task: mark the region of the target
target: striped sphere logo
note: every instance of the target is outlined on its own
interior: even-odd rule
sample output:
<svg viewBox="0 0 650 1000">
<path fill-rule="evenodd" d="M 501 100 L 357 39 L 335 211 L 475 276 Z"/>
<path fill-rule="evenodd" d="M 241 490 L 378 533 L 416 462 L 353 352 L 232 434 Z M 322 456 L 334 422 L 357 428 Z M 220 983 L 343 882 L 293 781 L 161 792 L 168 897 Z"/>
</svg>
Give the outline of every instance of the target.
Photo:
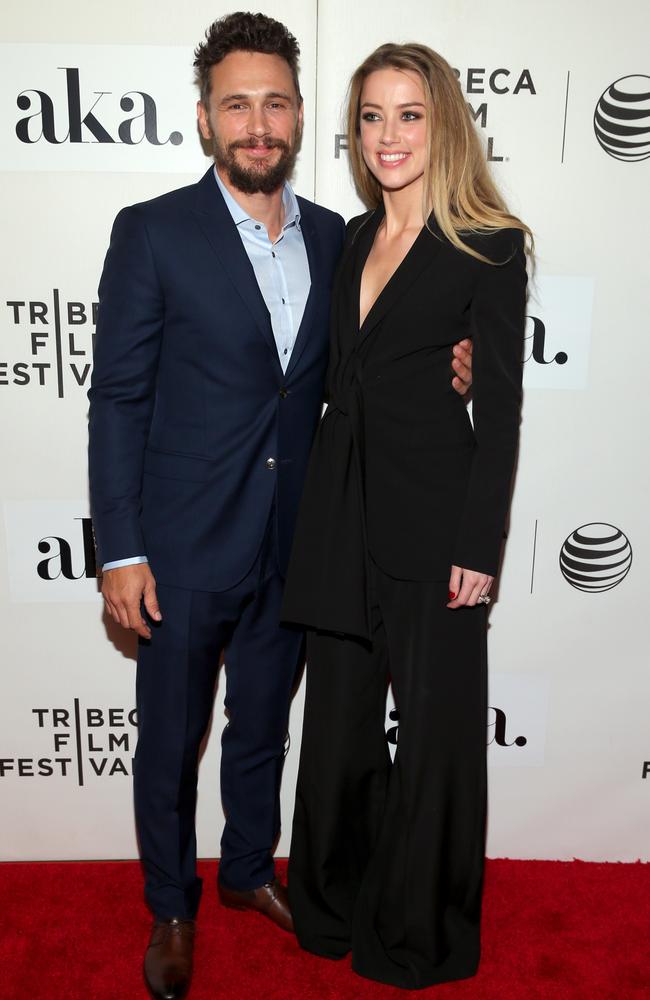
<svg viewBox="0 0 650 1000">
<path fill-rule="evenodd" d="M 600 97 L 594 113 L 594 127 L 597 139 L 601 146 L 610 156 L 622 161 L 636 161 L 650 158 L 650 76 L 637 74 L 621 78 L 610 85 Z"/>
<path fill-rule="evenodd" d="M 629 540 L 621 530 L 607 523 L 590 523 L 575 529 L 564 542 L 560 555 L 560 569 L 567 582 L 577 589 L 588 593 L 607 591 L 618 585 L 628 573 L 632 562 L 632 550 Z"/>
</svg>

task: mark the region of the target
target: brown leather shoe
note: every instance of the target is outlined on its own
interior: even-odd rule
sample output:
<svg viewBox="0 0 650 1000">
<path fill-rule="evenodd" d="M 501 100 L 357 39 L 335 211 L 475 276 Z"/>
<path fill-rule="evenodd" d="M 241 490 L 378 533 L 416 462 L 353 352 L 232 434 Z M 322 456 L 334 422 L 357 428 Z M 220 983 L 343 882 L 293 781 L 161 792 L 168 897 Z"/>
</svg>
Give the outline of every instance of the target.
<svg viewBox="0 0 650 1000">
<path fill-rule="evenodd" d="M 192 974 L 192 962 L 195 928 L 195 921 L 174 918 L 166 920 L 154 920 L 151 936 L 144 960 L 144 974 L 146 982 L 155 1000 L 180 1000 L 185 997 L 189 988 Z"/>
<path fill-rule="evenodd" d="M 240 910 L 255 910 L 269 917 L 277 926 L 290 933 L 294 933 L 294 926 L 288 899 L 287 889 L 276 879 L 254 890 L 244 891 L 229 889 L 218 881 L 218 890 L 222 904 L 227 907 Z"/>
</svg>

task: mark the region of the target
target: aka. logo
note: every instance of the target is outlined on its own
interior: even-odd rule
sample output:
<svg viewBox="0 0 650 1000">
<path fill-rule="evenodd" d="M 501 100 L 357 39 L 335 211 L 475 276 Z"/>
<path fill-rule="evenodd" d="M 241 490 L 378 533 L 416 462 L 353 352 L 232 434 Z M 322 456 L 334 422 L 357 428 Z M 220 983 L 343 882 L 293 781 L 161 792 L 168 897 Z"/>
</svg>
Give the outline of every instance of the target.
<svg viewBox="0 0 650 1000">
<path fill-rule="evenodd" d="M 490 706 L 488 710 L 487 732 L 488 730 L 487 746 L 495 744 L 502 748 L 511 747 L 523 748 L 527 745 L 528 739 L 522 735 L 510 738 L 506 736 L 507 719 L 506 714 L 501 708 Z M 399 711 L 394 707 L 388 712 L 388 719 L 395 724 L 386 730 L 386 738 L 393 757 L 394 750 L 397 746 L 399 735 Z"/>
<path fill-rule="evenodd" d="M 168 46 L 46 43 L 3 43 L 0 64 L 0 92 L 5 95 L 4 113 L 9 124 L 0 137 L 0 171 L 65 171 L 193 173 L 206 165 L 206 156 L 197 137 L 195 112 L 196 88 L 189 70 L 192 50 L 178 44 Z"/>
<path fill-rule="evenodd" d="M 38 89 L 26 89 L 18 94 L 16 101 L 19 111 L 30 113 L 19 119 L 15 128 L 17 138 L 23 143 L 33 144 L 43 140 L 47 143 L 58 145 L 65 143 L 88 143 L 138 145 L 144 141 L 156 147 L 171 143 L 175 147 L 183 142 L 183 134 L 173 130 L 166 138 L 158 135 L 157 107 L 154 98 L 144 91 L 130 90 L 122 94 L 118 102 L 110 90 L 96 90 L 82 97 L 80 71 L 78 67 L 61 67 L 65 75 L 65 124 L 58 129 L 55 99 L 46 91 Z M 106 118 L 101 114 L 105 108 Z"/>
<path fill-rule="evenodd" d="M 636 161 L 650 158 L 650 76 L 639 74 L 619 78 L 602 93 L 594 113 L 594 128 L 597 139 L 603 149 L 615 159 L 626 161 Z"/>
<path fill-rule="evenodd" d="M 592 313 L 595 281 L 590 276 L 545 275 L 537 277 L 530 301 L 525 333 L 524 362 L 524 385 L 526 389 L 584 389 L 588 381 Z"/>
<path fill-rule="evenodd" d="M 52 581 L 62 577 L 67 580 L 74 580 L 96 578 L 96 565 L 94 539 L 91 519 L 87 517 L 75 518 L 81 525 L 81 536 L 83 556 L 82 564 L 75 568 L 73 550 L 73 545 L 67 538 L 56 535 L 49 535 L 41 538 L 38 543 L 38 552 L 46 557 L 37 562 L 36 570 L 40 579 L 47 581 Z"/>
<path fill-rule="evenodd" d="M 629 540 L 621 530 L 611 524 L 603 523 L 590 523 L 581 526 L 573 531 L 565 541 L 562 547 L 559 560 L 561 572 L 570 585 L 579 590 L 590 593 L 607 591 L 618 585 L 628 573 L 632 562 L 632 550 Z"/>
<path fill-rule="evenodd" d="M 495 744 L 501 747 L 510 747 L 514 746 L 521 749 L 527 745 L 528 741 L 526 737 L 521 735 L 508 739 L 506 735 L 507 719 L 506 714 L 502 709 L 490 706 L 488 709 L 488 745 Z"/>
<path fill-rule="evenodd" d="M 44 603 L 98 602 L 101 598 L 96 577 L 96 563 L 91 520 L 87 513 L 88 500 L 42 500 L 7 500 L 3 505 L 7 546 L 8 578 L 12 601 Z"/>
<path fill-rule="evenodd" d="M 524 363 L 532 358 L 535 363 L 545 365 L 553 364 L 564 365 L 568 360 L 568 354 L 562 350 L 553 353 L 545 358 L 546 325 L 540 317 L 529 315 L 527 317 L 532 327 L 532 331 L 529 335 L 527 327 L 525 338 Z M 527 349 L 530 342 L 530 350 Z"/>
</svg>

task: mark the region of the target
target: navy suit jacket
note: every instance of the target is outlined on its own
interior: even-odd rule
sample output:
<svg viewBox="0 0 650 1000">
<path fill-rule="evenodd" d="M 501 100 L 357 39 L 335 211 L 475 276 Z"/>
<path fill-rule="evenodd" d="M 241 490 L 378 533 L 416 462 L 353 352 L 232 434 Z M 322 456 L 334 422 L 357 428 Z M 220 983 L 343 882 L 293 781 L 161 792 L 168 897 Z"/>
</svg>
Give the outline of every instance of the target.
<svg viewBox="0 0 650 1000">
<path fill-rule="evenodd" d="M 339 215 L 299 198 L 302 230 L 311 274 L 311 290 L 287 371 L 282 372 L 269 315 L 252 267 L 210 168 L 199 183 L 120 211 L 114 225 L 100 285 L 94 369 L 91 386 L 89 463 L 91 502 L 99 564 L 146 553 L 158 582 L 189 589 L 222 591 L 244 578 L 257 556 L 275 497 L 275 522 L 281 571 L 286 567 L 313 434 L 320 415 L 327 359 L 330 287 L 344 239 L 344 223 Z"/>
</svg>

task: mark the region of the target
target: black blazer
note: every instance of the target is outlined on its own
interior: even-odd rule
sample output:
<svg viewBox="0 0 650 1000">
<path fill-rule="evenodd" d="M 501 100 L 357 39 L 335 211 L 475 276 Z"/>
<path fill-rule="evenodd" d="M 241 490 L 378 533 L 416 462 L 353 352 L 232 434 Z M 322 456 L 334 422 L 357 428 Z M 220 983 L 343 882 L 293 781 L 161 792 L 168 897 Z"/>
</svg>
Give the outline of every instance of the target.
<svg viewBox="0 0 650 1000">
<path fill-rule="evenodd" d="M 520 415 L 526 280 L 523 234 L 516 229 L 466 237 L 467 242 L 497 264 L 486 264 L 453 247 L 431 218 L 431 231 L 425 227 L 359 328 L 359 294 L 362 271 L 384 214 L 383 207 L 349 222 L 344 252 L 334 285 L 330 336 L 329 407 L 320 424 L 312 454 L 291 559 L 284 608 L 285 619 L 320 628 L 368 637 L 367 555 L 385 572 L 399 579 L 447 581 L 452 564 L 495 576 L 497 571 L 517 447 Z M 452 346 L 463 337 L 473 338 L 473 427 L 464 401 L 451 386 Z"/>
<path fill-rule="evenodd" d="M 274 501 L 280 566 L 285 570 L 314 430 L 320 417 L 327 360 L 330 289 L 345 235 L 342 218 L 299 197 L 301 223 L 311 275 L 310 291 L 287 372 L 282 371 L 268 312 L 243 244 L 210 168 L 199 183 L 123 210 L 116 219 L 100 285 L 97 336 L 90 400 L 89 462 L 92 509 L 100 563 L 146 554 L 159 583 L 190 589 L 219 591 L 234 585 L 247 573 L 257 555 Z"/>
</svg>

